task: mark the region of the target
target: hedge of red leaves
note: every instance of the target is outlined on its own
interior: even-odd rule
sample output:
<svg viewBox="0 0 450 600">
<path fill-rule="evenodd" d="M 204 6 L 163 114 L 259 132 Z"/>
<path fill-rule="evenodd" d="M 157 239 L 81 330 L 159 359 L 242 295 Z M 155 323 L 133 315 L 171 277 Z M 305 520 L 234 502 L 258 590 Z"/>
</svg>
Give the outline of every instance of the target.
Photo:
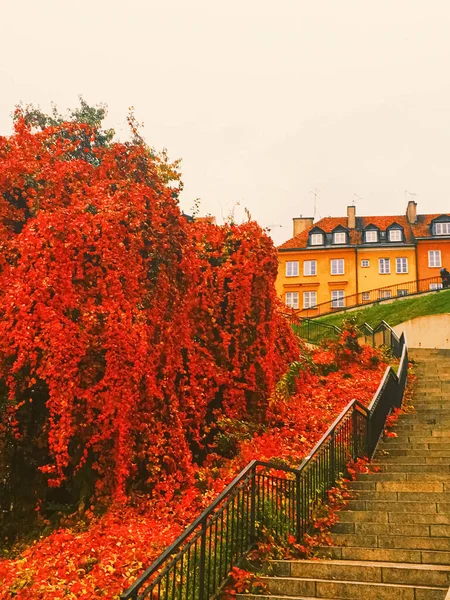
<svg viewBox="0 0 450 600">
<path fill-rule="evenodd" d="M 234 457 L 226 458 L 213 448 L 202 466 L 195 467 L 195 483 L 190 483 L 182 493 L 170 497 L 163 491 L 155 492 L 152 497 L 134 494 L 128 505 L 113 506 L 100 518 L 87 513 L 83 521 L 62 528 L 32 545 L 16 559 L 0 562 L 1 598 L 24 600 L 47 598 L 91 599 L 98 598 L 113 598 L 139 575 L 142 571 L 224 487 L 242 466 L 253 458 L 282 460 L 296 466 L 350 399 L 355 398 L 367 405 L 377 388 L 386 365 L 372 349 L 348 349 L 348 337 L 339 343 L 311 352 L 303 347 L 300 359 L 281 380 L 270 400 L 270 406 L 265 423 L 250 421 L 222 421 L 222 432 L 216 438 L 224 437 L 234 444 Z M 217 450 L 221 447 L 216 440 Z"/>
<path fill-rule="evenodd" d="M 177 191 L 163 180 L 163 164 L 141 143 L 98 145 L 99 131 L 83 123 L 65 123 L 59 126 L 33 129 L 20 112 L 16 114 L 14 135 L 0 140 L 0 377 L 4 385 L 1 418 L 2 469 L 8 469 L 8 457 L 21 461 L 27 474 L 65 492 L 49 497 L 87 501 L 92 495 L 124 501 L 130 489 L 152 490 L 156 483 L 172 491 L 184 486 L 193 474 L 193 454 L 202 455 L 211 424 L 221 416 L 244 417 L 248 412 L 264 418 L 264 400 L 296 352 L 294 336 L 278 313 L 274 285 L 278 258 L 270 240 L 255 223 L 223 227 L 188 223 L 178 210 Z"/>
</svg>

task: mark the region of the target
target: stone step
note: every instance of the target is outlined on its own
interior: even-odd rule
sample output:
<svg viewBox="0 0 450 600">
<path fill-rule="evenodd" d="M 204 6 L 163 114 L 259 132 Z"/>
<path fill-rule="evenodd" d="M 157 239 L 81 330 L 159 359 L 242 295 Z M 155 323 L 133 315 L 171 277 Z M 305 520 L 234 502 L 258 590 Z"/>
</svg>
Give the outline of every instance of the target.
<svg viewBox="0 0 450 600">
<path fill-rule="evenodd" d="M 392 438 L 387 442 L 384 441 L 378 445 L 378 452 L 389 452 L 392 450 L 418 450 L 425 453 L 428 451 L 446 451 L 450 453 L 450 442 L 434 442 L 430 443 L 422 442 L 409 442 L 407 436 L 403 438 Z"/>
<path fill-rule="evenodd" d="M 418 524 L 435 525 L 450 525 L 450 514 L 440 513 L 405 513 L 399 512 L 377 511 L 361 510 L 363 511 L 351 510 L 343 510 L 338 513 L 339 523 L 356 523 L 361 524 L 366 522 L 374 524 L 378 523 L 408 524 L 414 525 Z"/>
<path fill-rule="evenodd" d="M 353 581 L 289 577 L 272 577 L 261 579 L 267 584 L 271 600 L 282 597 L 298 598 L 304 596 L 319 598 L 350 600 L 350 599 L 379 600 L 444 600 L 447 588 L 442 587 L 418 586 L 402 584 L 372 583 Z M 258 600 L 265 597 L 257 595 Z M 248 595 L 242 597 L 248 599 Z"/>
<path fill-rule="evenodd" d="M 336 545 L 376 548 L 412 549 L 421 550 L 437 550 L 450 552 L 450 539 L 443 537 L 395 535 L 359 534 L 329 533 L 330 537 Z"/>
<path fill-rule="evenodd" d="M 347 484 L 347 488 L 350 490 L 360 490 L 376 492 L 406 492 L 441 493 L 450 492 L 450 486 L 442 481 L 376 481 L 358 480 Z"/>
<path fill-rule="evenodd" d="M 374 465 L 379 468 L 381 472 L 388 472 L 392 473 L 399 472 L 410 473 L 414 472 L 439 473 L 450 473 L 450 465 L 445 463 L 437 464 L 424 464 L 420 462 L 410 462 L 412 461 L 405 462 L 402 458 L 402 462 L 397 461 L 393 462 L 392 461 L 380 462 L 374 462 Z"/>
<path fill-rule="evenodd" d="M 443 502 L 407 501 L 380 501 L 357 499 L 350 499 L 343 510 L 355 510 L 360 511 L 364 510 L 375 511 L 389 512 L 408 513 L 413 512 L 419 514 L 449 513 L 450 509 L 450 503 Z"/>
<path fill-rule="evenodd" d="M 420 437 L 450 438 L 450 429 L 447 427 L 442 427 L 437 424 L 405 423 L 399 422 L 396 426 L 394 431 L 398 436 L 401 434 L 416 435 Z"/>
<path fill-rule="evenodd" d="M 450 464 L 450 449 L 442 449 L 438 446 L 430 449 L 419 449 L 397 448 L 389 448 L 385 445 L 381 446 L 378 451 L 381 456 L 385 456 L 386 452 L 393 456 L 423 457 L 442 457 L 447 458 Z"/>
<path fill-rule="evenodd" d="M 353 522 L 347 523 L 339 522 L 333 526 L 333 532 L 340 534 L 370 535 L 385 536 L 399 536 L 422 537 L 445 537 L 449 535 L 450 531 L 450 525 L 405 524 L 393 523 L 377 523 L 363 522 L 359 523 Z"/>
<path fill-rule="evenodd" d="M 315 554 L 320 558 L 343 560 L 351 560 L 372 561 L 391 562 L 412 563 L 419 564 L 450 565 L 450 552 L 444 551 L 413 549 L 373 548 L 369 548 L 364 546 L 360 547 L 318 546 L 315 550 Z"/>
<path fill-rule="evenodd" d="M 375 482 L 387 481 L 406 482 L 406 481 L 413 482 L 439 481 L 448 483 L 450 480 L 450 471 L 442 472 L 393 472 L 387 471 L 385 472 L 379 472 L 359 474 L 357 482 L 351 482 L 357 484 L 370 481 Z M 351 486 L 351 484 L 346 484 L 352 489 L 357 489 Z"/>
<path fill-rule="evenodd" d="M 391 454 L 384 454 L 376 457 L 373 463 L 378 466 L 386 463 L 395 461 L 399 464 L 420 465 L 450 465 L 450 456 L 443 456 L 427 455 L 427 454 L 416 456 L 412 456 L 404 455 L 398 456 Z"/>
<path fill-rule="evenodd" d="M 450 585 L 450 566 L 440 565 L 428 565 L 424 564 L 412 565 L 408 563 L 332 560 L 323 561 L 311 560 L 282 560 L 278 561 L 269 561 L 268 572 L 279 577 L 289 577 L 334 580 L 403 584 L 436 587 L 445 587 Z"/>
</svg>

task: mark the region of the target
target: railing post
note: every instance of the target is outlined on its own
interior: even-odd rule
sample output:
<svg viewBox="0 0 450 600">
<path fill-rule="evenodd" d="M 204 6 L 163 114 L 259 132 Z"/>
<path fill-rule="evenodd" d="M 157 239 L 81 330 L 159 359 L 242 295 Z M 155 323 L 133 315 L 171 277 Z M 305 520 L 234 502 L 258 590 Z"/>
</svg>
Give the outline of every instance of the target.
<svg viewBox="0 0 450 600">
<path fill-rule="evenodd" d="M 331 433 L 330 440 L 330 457 L 331 479 L 330 483 L 332 488 L 335 485 L 336 481 L 336 467 L 335 444 L 335 430 L 333 429 Z"/>
<path fill-rule="evenodd" d="M 250 518 L 250 544 L 253 545 L 256 541 L 256 465 L 252 471 L 251 488 L 251 495 Z"/>
<path fill-rule="evenodd" d="M 297 543 L 301 543 L 302 538 L 301 523 L 301 476 L 299 472 L 296 475 L 296 535 Z"/>
<path fill-rule="evenodd" d="M 353 447 L 353 460 L 356 460 L 358 457 L 358 432 L 357 415 L 357 411 L 355 407 L 353 410 L 352 418 L 353 432 L 353 438 L 354 442 Z"/>
<path fill-rule="evenodd" d="M 207 523 L 206 518 L 202 525 L 201 538 L 200 554 L 199 577 L 199 600 L 205 600 L 205 584 L 206 562 L 206 539 Z"/>
</svg>

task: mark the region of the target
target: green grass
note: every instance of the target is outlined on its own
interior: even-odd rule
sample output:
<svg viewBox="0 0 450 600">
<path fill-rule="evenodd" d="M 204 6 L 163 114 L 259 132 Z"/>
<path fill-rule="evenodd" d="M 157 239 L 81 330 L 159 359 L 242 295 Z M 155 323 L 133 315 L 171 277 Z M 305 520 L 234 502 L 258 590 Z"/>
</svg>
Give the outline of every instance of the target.
<svg viewBox="0 0 450 600">
<path fill-rule="evenodd" d="M 341 326 L 342 321 L 350 317 L 356 317 L 358 325 L 366 322 L 373 327 L 379 324 L 381 320 L 385 320 L 389 325 L 393 326 L 416 317 L 450 312 L 450 290 L 446 290 L 406 299 L 398 299 L 375 304 L 359 310 L 355 309 L 335 314 L 326 315 L 317 320 L 334 325 Z"/>
</svg>

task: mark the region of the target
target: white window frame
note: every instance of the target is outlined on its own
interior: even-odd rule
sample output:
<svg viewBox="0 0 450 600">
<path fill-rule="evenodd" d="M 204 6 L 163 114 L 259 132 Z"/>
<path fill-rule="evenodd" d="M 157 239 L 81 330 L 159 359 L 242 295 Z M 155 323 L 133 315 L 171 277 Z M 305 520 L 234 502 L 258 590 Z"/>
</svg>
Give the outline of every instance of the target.
<svg viewBox="0 0 450 600">
<path fill-rule="evenodd" d="M 332 290 L 331 293 L 331 302 L 332 308 L 344 308 L 345 306 L 345 291 L 343 290 Z"/>
<path fill-rule="evenodd" d="M 303 261 L 303 275 L 306 276 L 313 276 L 317 275 L 317 262 L 318 261 L 314 260 Z"/>
<path fill-rule="evenodd" d="M 397 296 L 399 297 L 403 297 L 409 295 L 408 289 L 398 289 L 397 292 Z"/>
<path fill-rule="evenodd" d="M 362 260 L 361 261 L 361 268 L 368 268 L 370 265 L 370 261 L 368 259 L 364 259 Z"/>
<path fill-rule="evenodd" d="M 333 235 L 333 243 L 336 244 L 345 244 L 347 241 L 347 234 L 344 232 L 335 232 Z"/>
<path fill-rule="evenodd" d="M 362 300 L 363 302 L 370 301 L 370 292 L 368 291 L 364 292 L 362 292 Z"/>
<path fill-rule="evenodd" d="M 439 223 L 435 223 L 434 226 L 434 231 L 435 235 L 450 235 L 450 222 L 441 222 Z"/>
<path fill-rule="evenodd" d="M 297 277 L 299 274 L 299 261 L 287 261 L 286 264 L 286 277 Z"/>
<path fill-rule="evenodd" d="M 314 234 L 310 234 L 310 245 L 316 246 L 321 245 L 323 245 L 323 234 L 321 233 L 312 233 Z"/>
<path fill-rule="evenodd" d="M 389 274 L 391 273 L 390 266 L 390 258 L 379 258 L 379 274 Z"/>
<path fill-rule="evenodd" d="M 345 272 L 345 260 L 343 259 L 331 259 L 330 262 L 330 271 L 331 275 L 343 275 Z"/>
<path fill-rule="evenodd" d="M 443 284 L 441 283 L 430 283 L 429 288 L 430 290 L 434 290 L 443 289 Z"/>
<path fill-rule="evenodd" d="M 366 231 L 365 232 L 365 241 L 370 243 L 371 242 L 378 242 L 378 233 L 380 233 L 376 230 L 368 230 Z M 375 239 L 370 239 L 372 237 Z"/>
<path fill-rule="evenodd" d="M 393 298 L 392 297 L 392 292 L 389 288 L 388 290 L 380 290 L 379 293 L 379 299 L 384 300 Z"/>
<path fill-rule="evenodd" d="M 304 309 L 315 308 L 317 305 L 317 292 L 315 291 L 307 291 L 303 292 L 303 307 Z"/>
<path fill-rule="evenodd" d="M 428 267 L 431 268 L 440 268 L 441 266 L 441 251 L 439 250 L 429 250 L 428 253 Z"/>
<path fill-rule="evenodd" d="M 285 302 L 286 306 L 287 306 L 294 309 L 298 309 L 299 305 L 299 293 L 297 292 L 286 292 L 285 297 Z"/>
<path fill-rule="evenodd" d="M 400 257 L 396 258 L 396 273 L 399 274 L 403 274 L 408 273 L 408 258 L 404 257 Z"/>
<path fill-rule="evenodd" d="M 402 230 L 399 228 L 394 228 L 389 230 L 389 241 L 394 242 L 398 241 L 401 242 L 402 240 Z"/>
</svg>

